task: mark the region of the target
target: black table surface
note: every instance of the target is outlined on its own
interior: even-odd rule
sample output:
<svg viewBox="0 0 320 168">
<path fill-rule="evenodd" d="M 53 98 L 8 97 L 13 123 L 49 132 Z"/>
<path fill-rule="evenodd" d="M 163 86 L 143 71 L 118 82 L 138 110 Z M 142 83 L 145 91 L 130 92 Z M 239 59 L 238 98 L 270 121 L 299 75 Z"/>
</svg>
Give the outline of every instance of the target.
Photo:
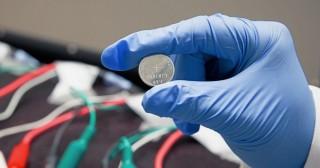
<svg viewBox="0 0 320 168">
<path fill-rule="evenodd" d="M 107 150 L 122 136 L 129 135 L 133 132 L 137 131 L 142 121 L 133 111 L 126 106 L 117 111 L 102 111 L 97 113 L 97 131 L 92 140 L 87 151 L 79 164 L 78 168 L 97 168 L 101 167 L 101 161 Z M 165 160 L 164 167 L 169 168 L 181 168 L 205 167 L 234 168 L 239 165 L 221 159 L 217 156 L 211 153 L 205 148 L 191 138 L 185 137 L 176 144 L 170 152 Z M 4 121 L 0 121 L 0 129 L 40 119 L 52 111 L 56 106 L 47 103 L 47 98 L 57 82 L 57 79 L 52 79 L 32 89 L 24 95 L 13 116 L 9 119 Z M 31 151 L 28 161 L 28 168 L 39 168 L 44 167 L 45 161 L 57 128 L 54 128 L 35 139 L 32 144 Z M 154 158 L 157 151 L 165 139 L 165 137 L 156 142 L 152 142 L 144 146 L 134 153 L 134 161 L 137 167 L 142 168 L 148 168 L 153 167 Z M 67 129 L 59 146 L 58 151 L 59 156 L 61 156 L 68 143 L 78 137 L 88 122 L 88 117 L 82 117 L 75 120 Z M 22 133 L 13 135 L 0 139 L 0 149 L 4 154 L 7 160 L 13 147 L 13 146 L 19 142 L 26 133 Z M 94 85 L 95 90 L 99 95 L 115 93 L 120 89 L 114 86 L 106 86 L 99 80 Z M 7 74 L 0 74 L 0 88 L 13 81 L 17 77 Z M 0 112 L 5 109 L 12 95 L 12 94 L 0 99 Z M 119 157 L 112 162 L 110 167 L 116 167 L 119 161 Z"/>
</svg>

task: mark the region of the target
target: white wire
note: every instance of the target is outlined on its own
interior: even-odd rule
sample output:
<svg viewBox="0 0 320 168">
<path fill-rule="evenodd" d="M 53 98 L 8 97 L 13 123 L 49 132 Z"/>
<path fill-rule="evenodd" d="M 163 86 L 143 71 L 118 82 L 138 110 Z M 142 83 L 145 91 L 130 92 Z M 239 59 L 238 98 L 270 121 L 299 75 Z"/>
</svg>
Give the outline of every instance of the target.
<svg viewBox="0 0 320 168">
<path fill-rule="evenodd" d="M 56 72 L 54 70 L 49 72 L 48 72 L 36 78 L 29 81 L 20 87 L 14 94 L 9 103 L 7 107 L 4 111 L 0 113 L 0 121 L 2 121 L 7 119 L 11 117 L 15 111 L 21 99 L 25 93 L 34 87 L 49 80 L 50 79 L 54 78 L 56 76 Z"/>
<path fill-rule="evenodd" d="M 144 137 L 137 141 L 132 145 L 132 151 L 134 152 L 141 148 L 141 147 L 154 140 L 158 139 L 163 136 L 167 134 L 167 133 L 171 131 L 170 130 L 166 128 L 159 130 L 148 134 L 144 136 Z"/>
<path fill-rule="evenodd" d="M 132 152 L 135 152 L 136 151 L 148 143 L 154 140 L 158 139 L 163 136 L 167 134 L 169 131 L 170 133 L 170 129 L 164 128 L 159 130 L 158 130 L 154 132 L 148 134 L 144 136 L 144 137 L 137 141 L 131 146 Z M 119 168 L 121 168 L 122 162 L 123 161 L 120 161 L 118 167 Z"/>
<path fill-rule="evenodd" d="M 37 121 L 32 122 L 15 126 L 8 128 L 7 128 L 0 130 L 0 139 L 11 135 L 23 132 L 39 127 L 46 124 L 64 112 L 68 111 L 67 110 L 77 106 L 83 105 L 83 101 L 79 99 L 75 99 L 77 100 L 72 100 L 65 103 L 55 109 L 50 113 L 48 115 Z M 120 92 L 120 93 L 112 95 L 100 96 L 96 96 L 88 97 L 95 103 L 97 103 L 102 102 L 106 100 L 111 100 L 119 98 L 122 98 L 129 95 L 128 94 L 127 92 Z"/>
<path fill-rule="evenodd" d="M 0 167 L 3 168 L 7 168 L 7 164 L 6 163 L 5 158 L 1 150 L 0 151 Z"/>
</svg>

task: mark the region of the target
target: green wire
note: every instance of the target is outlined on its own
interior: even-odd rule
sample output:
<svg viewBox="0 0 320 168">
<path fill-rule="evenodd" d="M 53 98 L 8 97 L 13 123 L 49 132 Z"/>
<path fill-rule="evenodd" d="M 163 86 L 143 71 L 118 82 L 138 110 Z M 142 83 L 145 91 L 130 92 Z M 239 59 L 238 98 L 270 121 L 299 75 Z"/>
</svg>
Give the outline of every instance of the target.
<svg viewBox="0 0 320 168">
<path fill-rule="evenodd" d="M 89 100 L 89 99 L 86 95 L 86 94 L 79 90 L 73 89 L 72 88 L 73 94 L 74 94 L 83 100 L 84 100 L 85 104 L 88 106 L 90 117 L 89 121 L 89 125 L 92 127 L 95 127 L 96 123 L 96 112 L 93 102 Z"/>
<path fill-rule="evenodd" d="M 85 104 L 88 106 L 90 115 L 89 122 L 85 129 L 81 135 L 80 138 L 75 140 L 70 143 L 60 159 L 57 167 L 60 168 L 76 168 L 78 164 L 79 163 L 88 147 L 88 145 L 95 132 L 96 128 L 96 111 L 93 104 L 84 93 L 78 90 L 74 89 L 72 89 L 72 93 L 77 96 L 84 100 Z"/>
<path fill-rule="evenodd" d="M 67 123 L 66 123 L 60 128 L 59 129 L 54 139 L 54 142 L 49 153 L 49 155 L 47 158 L 46 168 L 52 168 L 56 167 L 57 158 L 57 154 L 56 149 L 57 151 L 58 145 L 59 145 L 62 138 L 63 133 L 66 129 L 71 123 L 72 121 L 75 117 L 74 118 Z M 108 111 L 122 109 L 118 106 L 115 105 L 111 106 L 98 103 L 96 104 L 95 105 L 96 109 L 101 110 Z M 76 96 L 75 94 L 74 96 Z"/>
<path fill-rule="evenodd" d="M 150 128 L 146 130 L 144 130 L 128 138 L 128 139 L 131 145 L 132 144 L 134 143 L 146 135 L 150 133 L 161 129 L 161 128 L 154 127 L 156 128 Z"/>
<path fill-rule="evenodd" d="M 96 106 L 98 110 L 109 111 L 118 110 L 122 108 L 116 105 L 111 105 L 113 106 L 107 105 L 96 105 Z"/>
<path fill-rule="evenodd" d="M 120 139 L 116 145 L 113 145 L 107 154 L 104 158 L 102 162 L 104 168 L 108 167 L 109 162 L 115 158 L 117 154 L 121 151 L 122 153 L 122 163 L 123 163 L 122 167 L 128 168 L 132 168 L 135 167 L 133 163 L 132 156 L 133 156 L 132 147 L 131 145 L 133 144 L 148 134 L 159 130 L 164 129 L 172 130 L 177 129 L 174 127 L 153 127 L 155 128 L 150 128 L 148 129 L 135 134 L 129 137 L 124 136 L 120 138 Z"/>
<path fill-rule="evenodd" d="M 128 138 L 130 143 L 132 144 L 144 137 L 144 136 L 148 134 L 159 130 L 165 129 L 172 130 L 177 128 L 175 127 L 152 127 L 154 128 L 150 128 L 146 130 L 140 132 Z"/>
<path fill-rule="evenodd" d="M 122 154 L 122 167 L 125 168 L 134 168 L 136 167 L 133 162 L 133 153 L 131 145 L 131 143 L 130 143 L 128 138 L 124 137 L 123 136 L 120 140 L 120 145 L 121 143 L 123 147 Z"/>
<path fill-rule="evenodd" d="M 35 68 L 29 67 L 16 67 L 1 65 L 0 68 L 0 73 L 5 73 L 9 72 L 7 73 L 18 74 L 22 74 L 30 71 L 34 69 Z"/>
<path fill-rule="evenodd" d="M 119 152 L 120 151 L 124 149 L 128 145 L 124 145 L 120 142 L 122 142 L 121 139 L 127 139 L 130 145 L 134 143 L 143 137 L 147 134 L 155 131 L 159 129 L 157 128 L 152 128 L 145 130 L 138 133 L 130 137 L 126 137 L 126 136 L 121 137 L 117 145 L 116 145 L 112 148 L 110 153 L 109 156 L 109 160 L 112 160 Z"/>
</svg>

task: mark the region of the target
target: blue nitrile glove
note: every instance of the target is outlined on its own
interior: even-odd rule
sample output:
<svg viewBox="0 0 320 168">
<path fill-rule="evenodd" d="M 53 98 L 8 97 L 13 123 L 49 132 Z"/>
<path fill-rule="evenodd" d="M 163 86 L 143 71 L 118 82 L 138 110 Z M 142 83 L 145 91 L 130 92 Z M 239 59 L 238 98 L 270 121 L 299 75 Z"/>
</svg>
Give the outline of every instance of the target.
<svg viewBox="0 0 320 168">
<path fill-rule="evenodd" d="M 220 133 L 234 152 L 240 156 L 249 166 L 272 168 L 276 167 L 285 168 L 302 167 L 307 157 L 312 140 L 315 123 L 315 113 L 313 101 L 305 77 L 298 60 L 290 33 L 283 24 L 275 22 L 255 21 L 216 14 L 217 15 L 196 17 L 173 25 L 157 29 L 138 32 L 130 35 L 118 41 L 104 50 L 102 57 L 103 66 L 116 70 L 126 70 L 136 67 L 141 59 L 146 56 L 157 53 L 170 55 L 176 66 L 176 76 L 178 80 L 155 86 L 144 95 L 143 105 L 146 111 L 162 117 L 171 117 L 179 123 L 193 123 L 192 129 L 197 128 L 197 123 L 210 128 Z"/>
</svg>

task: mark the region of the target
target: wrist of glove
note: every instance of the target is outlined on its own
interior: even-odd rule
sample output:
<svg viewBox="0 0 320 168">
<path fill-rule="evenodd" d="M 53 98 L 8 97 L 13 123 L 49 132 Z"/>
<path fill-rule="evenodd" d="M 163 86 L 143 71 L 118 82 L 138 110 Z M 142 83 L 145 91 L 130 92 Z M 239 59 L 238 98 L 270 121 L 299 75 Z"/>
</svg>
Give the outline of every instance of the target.
<svg viewBox="0 0 320 168">
<path fill-rule="evenodd" d="M 211 16 L 200 16 L 158 29 L 137 32 L 121 39 L 104 50 L 102 57 L 102 63 L 108 68 L 115 70 L 127 70 L 136 67 L 142 58 L 156 53 L 160 53 L 170 56 L 176 67 L 175 80 L 152 88 L 144 95 L 143 106 L 146 111 L 162 117 L 169 117 L 174 119 L 178 128 L 189 134 L 197 131 L 200 124 L 220 133 L 234 152 L 250 166 L 255 167 L 302 167 L 307 157 L 312 139 L 315 122 L 315 111 L 313 101 L 307 83 L 296 54 L 293 41 L 289 31 L 284 25 L 276 22 L 252 21 L 245 19 L 216 14 Z"/>
</svg>

